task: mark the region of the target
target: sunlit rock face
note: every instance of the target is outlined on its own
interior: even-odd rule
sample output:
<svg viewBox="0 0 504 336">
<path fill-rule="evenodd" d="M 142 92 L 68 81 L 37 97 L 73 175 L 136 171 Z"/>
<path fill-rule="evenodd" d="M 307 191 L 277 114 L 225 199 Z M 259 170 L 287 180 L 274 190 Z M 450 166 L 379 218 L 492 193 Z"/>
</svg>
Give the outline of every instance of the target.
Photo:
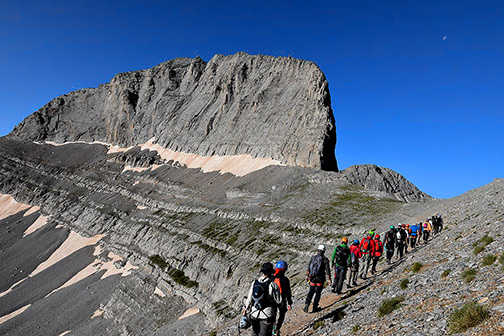
<svg viewBox="0 0 504 336">
<path fill-rule="evenodd" d="M 332 171 L 338 170 L 335 154 L 336 135 L 334 118 L 330 103 L 328 84 L 323 73 L 314 63 L 298 59 L 238 53 L 230 56 L 215 55 L 208 63 L 199 58 L 178 58 L 161 64 L 149 69 L 119 74 L 108 83 L 95 88 L 83 89 L 58 97 L 30 116 L 11 132 L 9 136 L 34 141 L 54 141 L 60 143 L 72 141 L 101 141 L 125 147 L 143 144 L 150 140 L 161 147 L 177 152 L 191 153 L 206 156 L 229 156 L 246 154 L 254 158 L 270 159 L 291 166 L 309 167 Z"/>
</svg>

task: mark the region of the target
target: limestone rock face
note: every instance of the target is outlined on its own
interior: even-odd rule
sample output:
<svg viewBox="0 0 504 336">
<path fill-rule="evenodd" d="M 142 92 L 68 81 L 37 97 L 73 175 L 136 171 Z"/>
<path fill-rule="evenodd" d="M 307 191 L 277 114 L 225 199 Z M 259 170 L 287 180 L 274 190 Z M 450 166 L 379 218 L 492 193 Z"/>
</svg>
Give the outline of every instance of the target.
<svg viewBox="0 0 504 336">
<path fill-rule="evenodd" d="M 171 150 L 209 156 L 247 154 L 259 158 L 270 158 L 291 166 L 307 167 L 333 171 L 338 171 L 334 150 L 336 141 L 335 123 L 330 103 L 328 84 L 323 73 L 314 63 L 296 59 L 239 53 L 231 56 L 216 55 L 207 63 L 200 58 L 178 58 L 158 65 L 150 69 L 119 74 L 108 83 L 95 88 L 78 90 L 56 98 L 27 118 L 11 132 L 10 136 L 31 141 L 54 141 L 58 142 L 79 141 L 101 141 L 123 146 L 131 146 L 144 143 L 153 138 L 156 143 Z"/>
</svg>

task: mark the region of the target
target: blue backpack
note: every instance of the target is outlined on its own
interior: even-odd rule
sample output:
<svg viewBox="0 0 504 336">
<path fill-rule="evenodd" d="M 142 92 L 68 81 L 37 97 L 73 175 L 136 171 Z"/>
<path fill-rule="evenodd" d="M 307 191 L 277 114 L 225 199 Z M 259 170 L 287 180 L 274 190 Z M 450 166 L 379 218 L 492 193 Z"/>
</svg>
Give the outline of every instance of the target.
<svg viewBox="0 0 504 336">
<path fill-rule="evenodd" d="M 411 231 L 411 235 L 412 237 L 416 237 L 417 235 L 418 230 L 418 226 L 416 225 L 414 225 L 410 227 Z"/>
</svg>

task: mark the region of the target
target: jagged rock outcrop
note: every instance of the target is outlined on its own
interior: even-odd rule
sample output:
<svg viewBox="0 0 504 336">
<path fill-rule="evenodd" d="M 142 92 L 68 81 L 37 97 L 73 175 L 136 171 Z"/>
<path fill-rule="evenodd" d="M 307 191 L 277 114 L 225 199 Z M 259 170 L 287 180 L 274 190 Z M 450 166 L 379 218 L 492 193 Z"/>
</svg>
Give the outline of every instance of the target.
<svg viewBox="0 0 504 336">
<path fill-rule="evenodd" d="M 349 167 L 342 172 L 350 183 L 359 185 L 369 190 L 383 191 L 395 196 L 397 199 L 408 202 L 415 202 L 424 201 L 432 198 L 418 189 L 417 187 L 407 180 L 401 175 L 391 169 L 380 167 L 370 164 L 366 164 L 364 165 L 357 165 Z"/>
<path fill-rule="evenodd" d="M 119 74 L 108 83 L 95 88 L 83 89 L 58 97 L 27 118 L 11 132 L 9 136 L 30 141 L 53 141 L 57 142 L 80 141 L 101 141 L 126 147 L 142 144 L 154 137 L 157 145 L 179 152 L 185 152 L 208 156 L 246 154 L 259 158 L 270 158 L 292 166 L 312 167 L 333 171 L 338 171 L 334 150 L 336 142 L 335 124 L 330 102 L 328 84 L 323 73 L 314 63 L 297 59 L 240 53 L 230 56 L 216 55 L 207 63 L 200 58 L 178 58 L 161 64 L 150 69 Z"/>
</svg>

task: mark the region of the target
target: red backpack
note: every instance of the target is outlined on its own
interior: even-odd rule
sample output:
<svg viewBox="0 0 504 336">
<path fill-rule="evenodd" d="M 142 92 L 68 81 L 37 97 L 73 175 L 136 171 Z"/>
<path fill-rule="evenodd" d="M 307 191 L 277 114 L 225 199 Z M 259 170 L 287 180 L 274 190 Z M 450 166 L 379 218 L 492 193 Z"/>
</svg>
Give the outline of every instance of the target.
<svg viewBox="0 0 504 336">
<path fill-rule="evenodd" d="M 382 255 L 383 247 L 383 243 L 379 240 L 375 240 L 375 249 L 374 256 L 379 257 Z"/>
<path fill-rule="evenodd" d="M 360 248 L 362 253 L 367 253 L 371 251 L 371 243 L 369 237 L 368 237 L 363 240 Z"/>
</svg>

